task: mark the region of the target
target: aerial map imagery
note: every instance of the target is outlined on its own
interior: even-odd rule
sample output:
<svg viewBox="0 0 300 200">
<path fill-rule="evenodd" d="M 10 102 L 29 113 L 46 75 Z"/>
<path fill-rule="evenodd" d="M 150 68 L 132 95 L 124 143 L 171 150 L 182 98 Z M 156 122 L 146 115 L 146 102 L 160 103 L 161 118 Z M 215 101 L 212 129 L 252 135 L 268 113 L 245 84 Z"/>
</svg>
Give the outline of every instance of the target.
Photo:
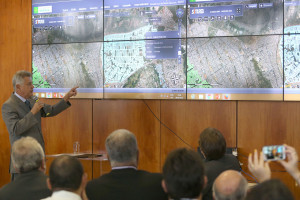
<svg viewBox="0 0 300 200">
<path fill-rule="evenodd" d="M 282 61 L 279 53 L 279 49 L 282 49 L 281 37 L 276 35 L 274 36 L 254 36 L 210 38 L 197 38 L 188 40 L 187 65 L 187 84 L 188 88 L 280 88 L 283 84 L 283 74 Z"/>
<path fill-rule="evenodd" d="M 104 64 L 105 88 L 185 88 L 186 81 L 184 59 L 185 61 L 185 40 L 177 39 L 166 39 L 162 40 L 149 40 L 133 41 L 113 42 L 105 43 L 104 49 L 104 54 L 105 60 Z"/>
<path fill-rule="evenodd" d="M 71 44 L 63 44 L 41 45 L 34 45 L 33 48 L 32 58 L 33 66 L 33 83 L 36 88 L 71 88 L 78 85 L 81 88 L 103 88 L 103 83 L 102 58 L 101 53 L 102 47 L 102 43 L 73 43 Z"/>
<path fill-rule="evenodd" d="M 33 4 L 32 33 L 32 44 L 70 43 L 68 42 L 92 42 L 103 41 L 103 0 L 85 0 L 84 2 L 78 1 L 59 1 L 51 3 L 44 3 L 43 6 L 37 6 L 40 4 Z"/>
<path fill-rule="evenodd" d="M 283 4 L 281 0 L 268 1 L 264 0 L 258 2 L 257 0 L 232 1 L 220 0 L 189 0 L 190 4 L 188 9 L 187 32 L 187 37 L 201 37 L 224 36 L 247 35 L 277 34 L 282 33 L 283 22 Z"/>
</svg>

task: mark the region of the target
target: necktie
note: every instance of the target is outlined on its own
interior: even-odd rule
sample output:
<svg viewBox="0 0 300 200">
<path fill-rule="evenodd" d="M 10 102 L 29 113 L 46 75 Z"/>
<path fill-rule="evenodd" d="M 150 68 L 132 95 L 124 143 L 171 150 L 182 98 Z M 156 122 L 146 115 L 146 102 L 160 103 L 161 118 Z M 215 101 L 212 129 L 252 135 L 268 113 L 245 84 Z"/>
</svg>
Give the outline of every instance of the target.
<svg viewBox="0 0 300 200">
<path fill-rule="evenodd" d="M 30 110 L 31 110 L 31 106 L 29 101 L 27 100 L 26 99 L 25 103 Z"/>
</svg>

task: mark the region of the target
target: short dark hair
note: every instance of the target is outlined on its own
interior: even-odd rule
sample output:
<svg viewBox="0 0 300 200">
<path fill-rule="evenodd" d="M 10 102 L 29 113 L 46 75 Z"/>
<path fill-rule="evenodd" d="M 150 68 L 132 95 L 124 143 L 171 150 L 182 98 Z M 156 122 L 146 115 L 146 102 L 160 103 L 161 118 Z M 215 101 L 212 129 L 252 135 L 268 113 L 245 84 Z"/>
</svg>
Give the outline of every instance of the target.
<svg viewBox="0 0 300 200">
<path fill-rule="evenodd" d="M 184 148 L 180 148 L 173 151 L 168 155 L 165 161 L 163 168 L 163 176 L 169 196 L 173 199 L 188 198 L 195 198 L 199 197 L 204 186 L 204 165 L 202 160 L 199 154 L 195 151 Z"/>
<path fill-rule="evenodd" d="M 65 155 L 64 156 L 60 156 L 55 159 L 54 160 L 51 164 L 49 172 L 49 177 L 52 188 L 54 190 L 57 188 L 66 190 L 70 191 L 74 191 L 78 189 L 79 189 L 80 186 L 82 181 L 82 177 L 84 172 L 82 165 L 78 159 L 74 157 Z"/>
<path fill-rule="evenodd" d="M 199 142 L 199 146 L 202 152 L 203 152 L 206 159 L 207 160 L 215 160 L 219 159 L 224 156 L 224 155 L 226 151 L 226 141 L 224 137 L 220 131 L 214 128 L 209 128 L 211 127 L 204 129 L 200 135 Z"/>
<path fill-rule="evenodd" d="M 269 199 L 276 200 L 293 200 L 294 198 L 291 192 L 287 187 L 287 186 L 277 179 L 272 179 L 267 181 L 266 181 L 259 184 L 253 187 L 248 193 L 246 197 L 246 200 L 258 200 L 256 199 L 265 200 L 271 200 Z"/>
</svg>

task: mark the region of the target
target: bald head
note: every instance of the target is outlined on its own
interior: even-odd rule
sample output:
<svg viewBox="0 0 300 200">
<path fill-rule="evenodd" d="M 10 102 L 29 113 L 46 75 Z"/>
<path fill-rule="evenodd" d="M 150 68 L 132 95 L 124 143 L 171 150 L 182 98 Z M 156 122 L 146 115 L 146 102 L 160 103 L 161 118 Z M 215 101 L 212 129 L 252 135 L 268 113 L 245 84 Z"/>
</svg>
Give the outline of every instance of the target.
<svg viewBox="0 0 300 200">
<path fill-rule="evenodd" d="M 215 181 L 213 185 L 213 193 L 215 200 L 238 200 L 242 199 L 246 196 L 247 186 L 247 181 L 239 172 L 232 170 L 227 170 L 220 174 Z"/>
</svg>

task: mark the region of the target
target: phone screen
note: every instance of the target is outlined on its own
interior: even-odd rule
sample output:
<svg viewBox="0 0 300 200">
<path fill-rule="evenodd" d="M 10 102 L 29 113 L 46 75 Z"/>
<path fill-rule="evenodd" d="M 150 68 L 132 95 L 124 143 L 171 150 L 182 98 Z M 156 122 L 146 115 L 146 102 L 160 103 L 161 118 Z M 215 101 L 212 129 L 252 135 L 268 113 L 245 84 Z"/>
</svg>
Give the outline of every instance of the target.
<svg viewBox="0 0 300 200">
<path fill-rule="evenodd" d="M 286 156 L 285 155 L 285 147 L 282 145 L 273 145 L 271 146 L 264 146 L 262 150 L 264 155 L 264 159 L 267 160 L 284 160 Z"/>
</svg>

